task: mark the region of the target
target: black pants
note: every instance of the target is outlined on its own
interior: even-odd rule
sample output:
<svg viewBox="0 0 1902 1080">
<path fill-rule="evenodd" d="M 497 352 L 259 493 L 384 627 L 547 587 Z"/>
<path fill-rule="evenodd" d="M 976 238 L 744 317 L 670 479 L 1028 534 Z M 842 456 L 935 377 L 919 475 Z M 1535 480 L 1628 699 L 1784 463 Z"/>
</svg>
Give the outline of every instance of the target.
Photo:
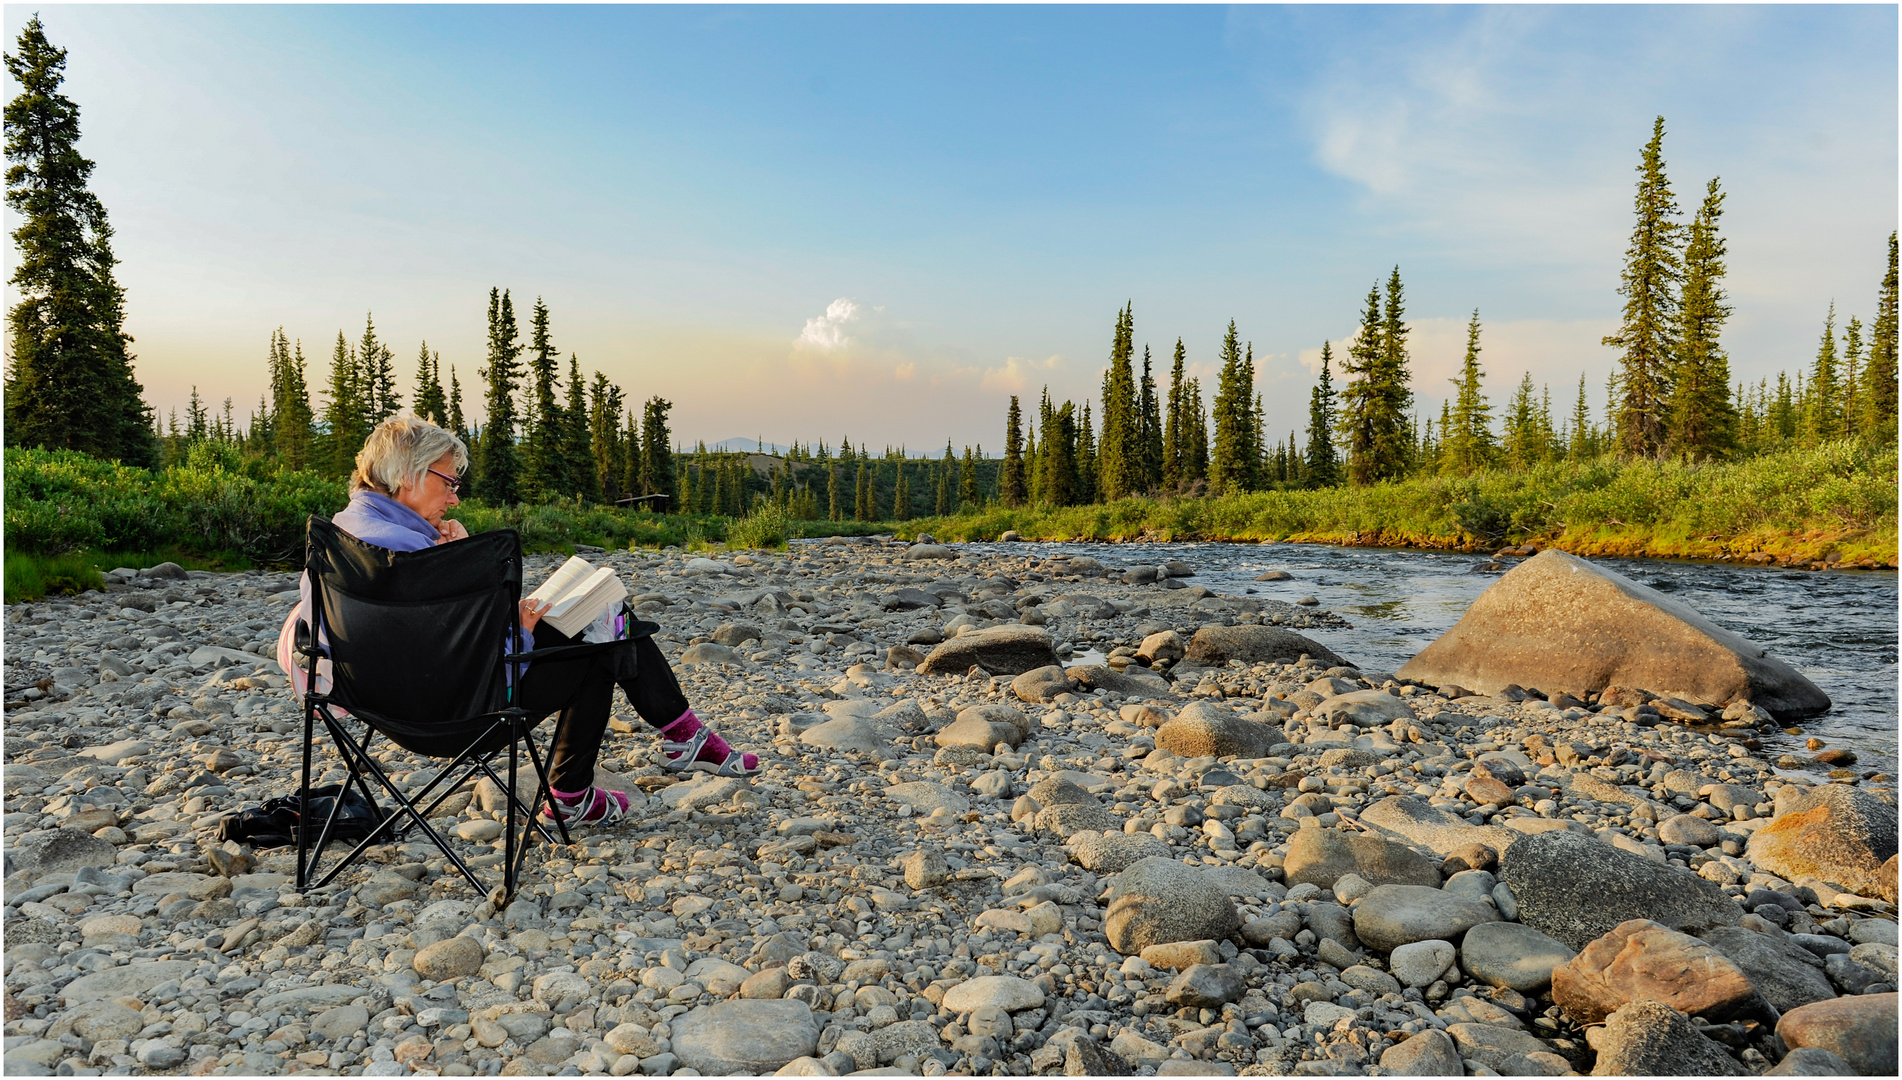
<svg viewBox="0 0 1902 1080">
<path fill-rule="evenodd" d="M 589 788 L 607 727 L 614 687 L 619 684 L 633 708 L 649 725 L 657 729 L 676 720 L 690 707 L 669 665 L 651 637 L 642 637 L 598 654 L 574 660 L 532 663 L 522 678 L 518 702 L 536 721 L 559 712 L 557 735 L 551 754 L 549 783 L 552 788 L 570 793 Z M 537 627 L 536 648 L 567 644 L 570 640 Z"/>
</svg>

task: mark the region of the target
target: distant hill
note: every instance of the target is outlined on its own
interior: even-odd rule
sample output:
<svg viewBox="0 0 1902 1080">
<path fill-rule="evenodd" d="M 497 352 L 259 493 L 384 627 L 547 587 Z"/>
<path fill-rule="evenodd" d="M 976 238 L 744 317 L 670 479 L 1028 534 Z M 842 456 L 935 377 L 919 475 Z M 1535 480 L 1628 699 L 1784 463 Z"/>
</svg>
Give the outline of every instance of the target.
<svg viewBox="0 0 1902 1080">
<path fill-rule="evenodd" d="M 729 438 L 708 444 L 708 450 L 716 452 L 741 452 L 777 455 L 783 454 L 790 447 L 770 442 L 765 443 L 762 450 L 761 443 L 755 438 Z"/>
</svg>

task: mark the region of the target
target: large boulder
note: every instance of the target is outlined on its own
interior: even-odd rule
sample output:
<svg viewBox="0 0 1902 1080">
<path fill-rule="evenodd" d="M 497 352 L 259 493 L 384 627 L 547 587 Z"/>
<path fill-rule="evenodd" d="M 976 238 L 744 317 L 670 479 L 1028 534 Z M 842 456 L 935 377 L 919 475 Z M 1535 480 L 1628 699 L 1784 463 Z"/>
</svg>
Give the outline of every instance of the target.
<svg viewBox="0 0 1902 1080">
<path fill-rule="evenodd" d="M 1823 961 L 1782 932 L 1761 933 L 1738 926 L 1714 928 L 1703 933 L 1704 940 L 1743 971 L 1767 1002 L 1780 1012 L 1785 1013 L 1808 1004 L 1837 996 L 1825 972 Z"/>
<path fill-rule="evenodd" d="M 1001 704 L 988 704 L 969 707 L 960 711 L 955 720 L 934 736 L 936 744 L 941 747 L 961 746 L 988 752 L 1001 742 L 1015 748 L 1037 728 L 1036 722 L 1017 709 Z"/>
<path fill-rule="evenodd" d="M 935 647 L 917 669 L 920 674 L 964 674 L 973 664 L 994 675 L 1017 675 L 1056 663 L 1050 635 L 1042 627 L 1008 624 L 964 633 Z"/>
<path fill-rule="evenodd" d="M 1231 659 L 1251 664 L 1261 662 L 1293 662 L 1305 654 L 1328 666 L 1353 665 L 1324 646 L 1304 636 L 1279 627 L 1260 625 L 1221 626 L 1209 625 L 1197 630 L 1187 648 L 1184 663 L 1213 667 L 1223 666 Z"/>
<path fill-rule="evenodd" d="M 1289 886 L 1310 883 L 1329 891 L 1340 877 L 1351 872 L 1373 885 L 1397 884 L 1437 887 L 1441 881 L 1438 867 L 1411 848 L 1377 835 L 1345 832 L 1337 829 L 1301 829 L 1291 838 L 1283 867 L 1285 879 Z"/>
<path fill-rule="evenodd" d="M 1243 718 L 1224 706 L 1203 700 L 1196 700 L 1185 706 L 1175 718 L 1166 722 L 1156 732 L 1156 743 L 1158 747 L 1186 757 L 1208 756 L 1253 758 L 1263 756 L 1271 745 L 1285 740 L 1280 729 Z"/>
<path fill-rule="evenodd" d="M 1789 1048 L 1814 1047 L 1832 1051 L 1865 1076 L 1895 1076 L 1898 1072 L 1898 996 L 1896 992 L 1842 997 L 1806 1005 L 1783 1015 L 1775 1030 Z"/>
<path fill-rule="evenodd" d="M 1747 975 L 1719 951 L 1703 941 L 1644 919 L 1633 919 L 1586 946 L 1575 958 L 1551 971 L 1552 999 L 1580 1024 L 1597 1023 L 1628 1002 L 1638 1000 L 1660 1001 L 1683 1013 L 1720 1021 L 1741 1018 L 1768 1017 L 1764 1002 Z"/>
<path fill-rule="evenodd" d="M 1689 930 L 1738 923 L 1743 912 L 1716 884 L 1684 870 L 1615 848 L 1589 835 L 1567 831 L 1558 831 L 1522 836 L 1501 854 L 1500 879 L 1508 886 L 1519 907 L 1519 920 L 1578 950 L 1631 919 L 1650 919 L 1669 927 Z"/>
<path fill-rule="evenodd" d="M 1894 904 L 1897 900 L 1897 880 L 1894 859 L 1897 854 L 1898 813 L 1894 807 L 1861 790 L 1844 785 L 1830 784 L 1778 801 L 1778 813 L 1771 823 L 1752 834 L 1747 854 L 1757 866 L 1788 879 L 1817 878 L 1859 895 L 1877 897 Z"/>
<path fill-rule="evenodd" d="M 794 999 L 762 1000 L 733 999 L 698 1008 L 672 1021 L 672 1050 L 681 1063 L 709 1076 L 770 1074 L 796 1058 L 812 1055 L 818 1046 L 819 1026 L 806 1002 Z"/>
<path fill-rule="evenodd" d="M 1497 921 L 1499 916 L 1490 905 L 1435 888 L 1411 885 L 1381 885 L 1368 892 L 1353 908 L 1354 931 L 1360 940 L 1373 948 L 1389 952 L 1400 946 L 1420 941 L 1435 940 L 1457 943 L 1467 930 L 1481 923 Z"/>
<path fill-rule="evenodd" d="M 1628 1003 L 1610 1015 L 1603 1026 L 1586 1029 L 1587 1041 L 1597 1053 L 1593 1076 L 1742 1076 L 1750 1073 L 1719 1044 L 1702 1034 L 1686 1015 L 1658 1001 L 1641 1000 Z"/>
<path fill-rule="evenodd" d="M 1112 879 L 1105 931 L 1111 946 L 1124 955 L 1136 955 L 1149 945 L 1228 938 L 1240 927 L 1239 911 L 1227 894 L 1196 869 L 1168 858 L 1152 857 L 1137 861 Z"/>
<path fill-rule="evenodd" d="M 1830 699 L 1805 677 L 1739 635 L 1714 624 L 1684 604 L 1604 568 L 1550 548 L 1509 571 L 1475 600 L 1459 622 L 1398 671 L 1399 677 L 1436 685 L 1455 684 L 1488 695 L 1513 684 L 1582 696 L 1616 685 L 1673 691 L 1720 705 L 1744 699 L 1779 717 L 1804 717 L 1828 710 Z"/>
<path fill-rule="evenodd" d="M 59 828 L 30 837 L 10 853 L 11 872 L 37 876 L 74 872 L 87 867 L 102 869 L 112 868 L 117 864 L 118 849 L 108 841 L 77 829 Z"/>
</svg>

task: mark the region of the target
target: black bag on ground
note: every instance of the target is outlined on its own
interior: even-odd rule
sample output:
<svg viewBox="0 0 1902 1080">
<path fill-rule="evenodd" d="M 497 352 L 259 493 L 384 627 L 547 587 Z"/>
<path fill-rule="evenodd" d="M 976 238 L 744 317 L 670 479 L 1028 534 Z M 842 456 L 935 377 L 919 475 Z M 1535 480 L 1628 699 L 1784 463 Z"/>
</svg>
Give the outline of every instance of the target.
<svg viewBox="0 0 1902 1080">
<path fill-rule="evenodd" d="M 233 814 L 227 814 L 220 820 L 218 834 L 220 840 L 235 840 L 257 848 L 287 846 L 297 842 L 297 831 L 302 821 L 309 818 L 313 841 L 329 818 L 339 794 L 343 792 L 342 809 L 331 829 L 331 839 L 349 841 L 362 839 L 385 817 L 380 807 L 373 807 L 355 787 L 345 791 L 343 785 L 334 784 L 311 788 L 308 814 L 303 812 L 298 793 L 266 800 L 260 807 L 250 807 Z"/>
</svg>

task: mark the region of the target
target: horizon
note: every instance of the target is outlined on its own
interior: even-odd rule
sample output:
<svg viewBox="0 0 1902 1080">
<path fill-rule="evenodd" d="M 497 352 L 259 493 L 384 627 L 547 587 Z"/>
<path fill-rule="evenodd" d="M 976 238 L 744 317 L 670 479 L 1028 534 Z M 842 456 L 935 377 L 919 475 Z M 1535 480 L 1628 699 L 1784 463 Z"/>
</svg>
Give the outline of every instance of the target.
<svg viewBox="0 0 1902 1080">
<path fill-rule="evenodd" d="M 491 285 L 549 303 L 556 344 L 625 388 L 631 405 L 657 394 L 673 402 L 674 441 L 853 442 L 1001 447 L 1008 397 L 1095 400 L 1118 309 L 1134 302 L 1137 349 L 1151 348 L 1161 383 L 1178 335 L 1209 393 L 1218 340 L 1231 317 L 1254 347 L 1270 442 L 1305 434 L 1307 391 L 1322 341 L 1343 348 L 1367 288 L 1397 263 L 1406 282 L 1417 414 L 1437 413 L 1479 308 L 1487 397 L 1499 406 L 1527 371 L 1566 415 L 1583 373 L 1595 422 L 1616 356 L 1598 340 L 1615 326 L 1638 155 L 1657 113 L 1666 116 L 1665 162 L 1685 217 L 1711 175 L 1724 177 L 1733 383 L 1803 369 L 1814 355 L 1827 307 L 1869 320 L 1897 213 L 1895 7 L 1493 8 L 1154 8 L 50 7 L 39 9 L 51 41 L 69 52 L 66 83 L 115 235 L 139 379 L 161 420 L 197 386 L 214 413 L 228 395 L 241 421 L 265 388 L 265 343 L 280 325 L 306 348 L 314 399 L 337 332 L 355 341 L 367 310 L 395 352 L 406 404 L 417 343 L 427 340 L 464 383 L 466 413 L 477 420 L 484 302 Z M 8 51 L 31 11 L 7 9 Z"/>
</svg>

